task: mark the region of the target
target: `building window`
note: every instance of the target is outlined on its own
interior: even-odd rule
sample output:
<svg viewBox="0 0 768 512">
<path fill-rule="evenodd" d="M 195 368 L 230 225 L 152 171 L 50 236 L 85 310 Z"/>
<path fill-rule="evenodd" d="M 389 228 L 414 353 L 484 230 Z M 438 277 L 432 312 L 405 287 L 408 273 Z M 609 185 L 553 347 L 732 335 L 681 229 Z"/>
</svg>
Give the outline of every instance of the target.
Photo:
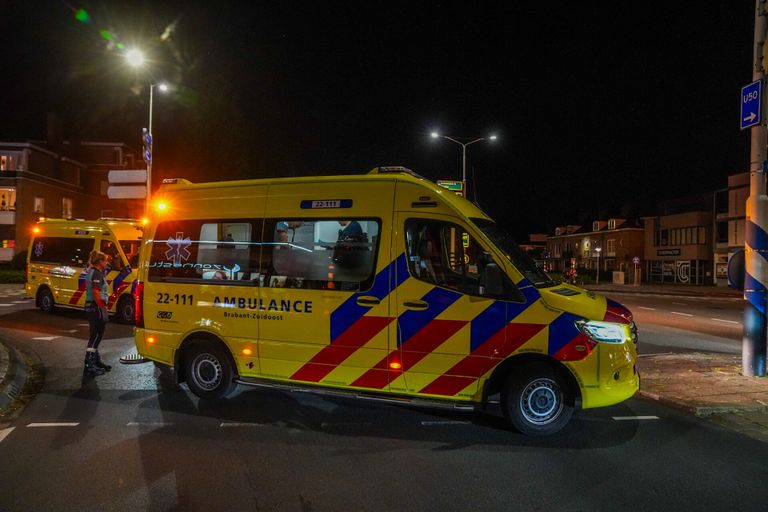
<svg viewBox="0 0 768 512">
<path fill-rule="evenodd" d="M 4 188 L 0 188 L 0 211 L 14 211 L 16 206 L 16 191 L 15 187 L 6 187 Z"/>
<path fill-rule="evenodd" d="M 11 155 L 0 155 L 0 171 L 11 171 L 16 169 L 15 157 Z"/>
<path fill-rule="evenodd" d="M 600 227 L 599 223 L 598 221 L 594 221 L 593 224 L 592 231 L 599 231 Z"/>
<path fill-rule="evenodd" d="M 44 214 L 44 202 L 45 202 L 43 197 L 36 196 L 34 199 L 34 213 L 39 214 Z"/>
<path fill-rule="evenodd" d="M 62 218 L 71 219 L 73 215 L 73 202 L 71 198 L 67 197 L 62 197 Z"/>
<path fill-rule="evenodd" d="M 616 225 L 615 219 L 609 219 L 608 224 L 608 229 L 610 230 L 614 230 L 615 228 L 615 223 Z"/>
<path fill-rule="evenodd" d="M 608 239 L 606 243 L 606 255 L 611 256 L 615 255 L 616 240 L 614 239 Z"/>
</svg>

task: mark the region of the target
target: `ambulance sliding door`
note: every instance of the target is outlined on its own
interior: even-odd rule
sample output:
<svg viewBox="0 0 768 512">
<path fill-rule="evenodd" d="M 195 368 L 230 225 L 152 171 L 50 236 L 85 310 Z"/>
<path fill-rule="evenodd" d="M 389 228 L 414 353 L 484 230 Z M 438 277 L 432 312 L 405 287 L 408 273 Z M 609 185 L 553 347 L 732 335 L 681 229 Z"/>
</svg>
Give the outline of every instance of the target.
<svg viewBox="0 0 768 512">
<path fill-rule="evenodd" d="M 267 220 L 264 225 L 260 296 L 260 331 L 259 352 L 262 374 L 267 377 L 344 387 L 388 387 L 387 371 L 376 367 L 388 354 L 389 329 L 393 319 L 390 314 L 389 294 L 391 274 L 394 268 L 390 261 L 391 204 L 394 186 L 390 183 L 342 184 L 331 182 L 313 185 L 310 196 L 302 185 L 281 185 L 270 188 Z"/>
</svg>

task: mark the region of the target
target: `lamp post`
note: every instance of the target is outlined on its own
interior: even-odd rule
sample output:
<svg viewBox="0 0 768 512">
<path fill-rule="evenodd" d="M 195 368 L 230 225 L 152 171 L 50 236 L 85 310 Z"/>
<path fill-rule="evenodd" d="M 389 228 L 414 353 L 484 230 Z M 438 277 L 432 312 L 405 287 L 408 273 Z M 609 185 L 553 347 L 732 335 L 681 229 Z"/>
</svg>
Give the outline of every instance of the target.
<svg viewBox="0 0 768 512">
<path fill-rule="evenodd" d="M 474 138 L 466 142 L 462 142 L 456 138 L 451 137 L 437 133 L 439 132 L 431 132 L 432 139 L 443 138 L 458 144 L 462 146 L 462 184 L 464 196 L 467 197 L 466 167 L 466 147 L 477 142 L 488 140 L 493 141 L 497 140 L 497 135 L 491 135 L 487 137 Z"/>
<path fill-rule="evenodd" d="M 154 141 L 152 128 L 153 122 L 153 113 L 154 91 L 156 86 L 163 94 L 169 90 L 168 85 L 164 83 L 150 83 L 149 108 L 147 136 L 144 142 L 146 146 L 144 157 L 146 162 L 147 170 L 146 196 L 145 203 L 145 213 L 148 212 L 151 198 L 153 149 Z M 141 67 L 145 64 L 145 58 L 143 52 L 137 49 L 131 49 L 126 52 L 125 57 L 128 64 L 137 69 Z"/>
<path fill-rule="evenodd" d="M 599 284 L 600 264 L 600 255 L 602 248 L 598 246 L 594 248 L 597 255 L 597 259 L 596 278 L 596 284 Z"/>
<path fill-rule="evenodd" d="M 153 96 L 154 88 L 157 87 L 162 92 L 168 92 L 168 86 L 164 83 L 154 84 L 153 82 L 150 86 L 149 114 L 148 131 L 151 143 L 149 147 L 153 148 L 154 144 L 153 132 L 152 130 L 153 108 Z M 151 197 L 152 175 L 153 149 L 150 152 L 150 157 L 147 161 L 147 181 L 146 208 L 148 211 Z"/>
</svg>

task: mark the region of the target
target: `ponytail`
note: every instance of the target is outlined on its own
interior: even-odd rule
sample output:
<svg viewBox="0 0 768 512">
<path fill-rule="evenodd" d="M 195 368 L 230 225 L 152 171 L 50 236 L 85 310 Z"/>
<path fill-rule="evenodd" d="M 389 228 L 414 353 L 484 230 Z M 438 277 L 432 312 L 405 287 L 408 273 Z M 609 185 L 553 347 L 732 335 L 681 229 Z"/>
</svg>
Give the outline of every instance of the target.
<svg viewBox="0 0 768 512">
<path fill-rule="evenodd" d="M 97 250 L 92 250 L 89 255 L 88 260 L 89 266 L 93 266 L 103 260 L 106 260 L 107 258 L 106 254 Z"/>
</svg>

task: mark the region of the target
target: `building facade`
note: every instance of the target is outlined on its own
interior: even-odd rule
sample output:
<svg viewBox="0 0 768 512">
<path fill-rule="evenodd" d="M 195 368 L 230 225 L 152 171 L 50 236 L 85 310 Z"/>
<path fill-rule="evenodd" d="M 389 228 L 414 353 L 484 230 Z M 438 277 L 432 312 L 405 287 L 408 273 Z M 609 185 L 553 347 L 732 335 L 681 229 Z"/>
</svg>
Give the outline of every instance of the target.
<svg viewBox="0 0 768 512">
<path fill-rule="evenodd" d="M 572 268 L 594 270 L 599 268 L 601 273 L 605 272 L 605 279 L 611 279 L 613 271 L 624 272 L 624 281 L 628 282 L 631 278 L 635 257 L 642 261 L 644 233 L 644 229 L 630 224 L 624 219 L 613 218 L 606 220 L 598 220 L 593 222 L 590 230 L 584 230 L 582 226 L 572 225 L 556 228 L 555 235 L 548 238 L 546 266 L 548 271 L 564 273 Z"/>
<path fill-rule="evenodd" d="M 107 170 L 131 169 L 134 162 L 134 152 L 121 143 L 87 142 L 63 142 L 54 144 L 43 141 L 0 142 L 0 261 L 10 261 L 16 253 L 27 249 L 32 228 L 40 217 L 96 219 L 103 216 L 133 218 L 139 218 L 143 209 L 143 200 L 110 200 L 107 196 Z"/>
<path fill-rule="evenodd" d="M 711 211 L 696 211 L 655 217 L 645 217 L 645 234 L 644 247 L 646 280 L 650 282 L 688 284 L 700 285 L 713 283 L 714 271 L 713 267 L 712 216 Z"/>
</svg>

